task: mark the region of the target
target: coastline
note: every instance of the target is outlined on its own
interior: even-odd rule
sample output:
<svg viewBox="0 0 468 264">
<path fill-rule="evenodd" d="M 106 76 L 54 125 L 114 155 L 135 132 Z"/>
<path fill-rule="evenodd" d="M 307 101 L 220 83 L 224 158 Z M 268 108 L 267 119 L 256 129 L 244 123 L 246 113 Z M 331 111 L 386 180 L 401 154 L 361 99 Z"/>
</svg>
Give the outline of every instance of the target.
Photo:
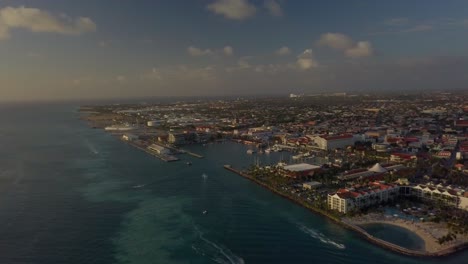
<svg viewBox="0 0 468 264">
<path fill-rule="evenodd" d="M 363 238 L 376 245 L 400 254 L 416 257 L 444 257 L 450 255 L 468 248 L 468 243 L 465 238 L 465 242 L 455 244 L 439 245 L 435 239 L 417 228 L 402 220 L 400 221 L 387 221 L 381 218 L 373 218 L 367 219 L 363 217 L 350 219 L 348 218 L 341 219 L 334 216 L 323 210 L 313 207 L 294 197 L 281 192 L 243 172 L 236 169 L 228 165 L 224 165 L 225 169 L 241 176 L 267 189 L 278 195 L 291 201 L 313 212 L 326 217 L 341 226 L 354 231 Z M 373 223 L 392 224 L 404 228 L 414 233 L 423 239 L 425 243 L 425 251 L 414 250 L 408 249 L 373 236 L 363 229 L 360 225 L 371 224 L 375 224 Z"/>
</svg>

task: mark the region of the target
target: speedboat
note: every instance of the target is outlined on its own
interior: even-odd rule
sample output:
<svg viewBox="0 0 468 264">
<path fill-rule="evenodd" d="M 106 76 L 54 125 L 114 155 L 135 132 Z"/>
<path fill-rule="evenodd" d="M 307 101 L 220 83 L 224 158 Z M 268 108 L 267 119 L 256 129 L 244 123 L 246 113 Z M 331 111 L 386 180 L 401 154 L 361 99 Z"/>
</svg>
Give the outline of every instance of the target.
<svg viewBox="0 0 468 264">
<path fill-rule="evenodd" d="M 206 211 L 205 209 L 203 212 L 204 215 L 208 213 L 207 209 Z"/>
<path fill-rule="evenodd" d="M 141 188 L 145 186 L 145 184 L 139 184 L 141 185 L 136 185 L 132 187 L 134 188 Z"/>
</svg>

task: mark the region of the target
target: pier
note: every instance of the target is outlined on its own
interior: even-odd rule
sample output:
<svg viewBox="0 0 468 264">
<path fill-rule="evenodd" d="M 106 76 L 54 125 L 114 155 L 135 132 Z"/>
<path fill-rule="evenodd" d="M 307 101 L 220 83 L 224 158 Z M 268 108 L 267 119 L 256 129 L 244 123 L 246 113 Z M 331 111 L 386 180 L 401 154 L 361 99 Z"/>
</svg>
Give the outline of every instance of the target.
<svg viewBox="0 0 468 264">
<path fill-rule="evenodd" d="M 420 251 L 408 249 L 389 242 L 375 237 L 370 234 L 362 228 L 358 226 L 341 220 L 341 219 L 334 216 L 323 210 L 314 207 L 290 195 L 277 190 L 266 184 L 258 180 L 246 173 L 236 169 L 229 165 L 224 165 L 225 169 L 241 176 L 267 189 L 280 196 L 306 208 L 313 212 L 324 216 L 345 228 L 357 232 L 361 237 L 374 244 L 381 247 L 403 255 L 418 257 L 443 257 L 468 248 L 468 243 L 457 245 L 435 252 Z"/>
<path fill-rule="evenodd" d="M 160 159 L 166 162 L 171 162 L 180 160 L 177 157 L 169 155 L 162 155 L 154 152 L 141 145 L 128 141 L 122 140 L 123 141 L 132 146 L 147 153 Z"/>
</svg>

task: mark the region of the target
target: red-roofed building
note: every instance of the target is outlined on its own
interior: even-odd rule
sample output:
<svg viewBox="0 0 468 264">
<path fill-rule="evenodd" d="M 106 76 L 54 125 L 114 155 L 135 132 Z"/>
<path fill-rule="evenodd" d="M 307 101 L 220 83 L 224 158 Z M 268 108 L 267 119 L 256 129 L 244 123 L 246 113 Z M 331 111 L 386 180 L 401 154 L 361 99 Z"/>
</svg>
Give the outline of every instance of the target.
<svg viewBox="0 0 468 264">
<path fill-rule="evenodd" d="M 468 120 L 456 120 L 454 125 L 456 126 L 454 127 L 468 127 Z"/>
<path fill-rule="evenodd" d="M 354 209 L 361 208 L 381 203 L 396 198 L 399 192 L 399 188 L 397 185 L 389 184 L 384 184 L 380 182 L 373 182 L 362 186 L 357 184 L 354 188 L 340 189 L 334 194 L 329 194 L 327 198 L 328 206 L 330 209 L 340 211 L 338 212 L 346 213 Z"/>
</svg>

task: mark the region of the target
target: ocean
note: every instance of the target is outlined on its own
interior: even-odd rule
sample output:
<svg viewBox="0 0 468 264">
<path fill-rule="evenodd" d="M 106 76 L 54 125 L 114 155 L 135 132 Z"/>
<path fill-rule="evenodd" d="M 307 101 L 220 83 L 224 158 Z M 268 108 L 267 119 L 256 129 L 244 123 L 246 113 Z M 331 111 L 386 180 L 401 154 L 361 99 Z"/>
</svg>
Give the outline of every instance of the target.
<svg viewBox="0 0 468 264">
<path fill-rule="evenodd" d="M 46 264 L 61 263 L 264 263 L 443 263 L 466 263 L 468 251 L 443 259 L 421 259 L 402 256 L 380 248 L 363 240 L 353 233 L 224 169 L 221 165 L 230 164 L 243 169 L 254 162 L 253 156 L 246 154 L 247 147 L 236 143 L 224 143 L 188 146 L 190 150 L 205 155 L 204 160 L 181 155 L 183 162 L 166 163 L 121 142 L 104 131 L 90 128 L 80 119 L 76 104 L 16 104 L 0 105 L 0 263 L 42 263 Z M 287 154 L 275 153 L 258 157 L 262 164 L 277 162 Z M 188 167 L 184 161 L 190 161 L 194 164 Z"/>
</svg>

